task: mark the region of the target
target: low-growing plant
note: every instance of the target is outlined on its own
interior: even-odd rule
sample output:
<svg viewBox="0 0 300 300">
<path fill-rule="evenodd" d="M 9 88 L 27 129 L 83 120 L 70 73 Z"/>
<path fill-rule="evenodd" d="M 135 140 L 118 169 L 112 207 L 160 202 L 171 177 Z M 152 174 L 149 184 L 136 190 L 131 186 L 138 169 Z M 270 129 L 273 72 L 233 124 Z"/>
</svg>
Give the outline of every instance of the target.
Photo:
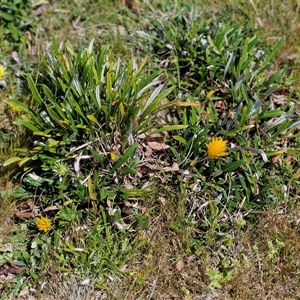
<svg viewBox="0 0 300 300">
<path fill-rule="evenodd" d="M 222 17 L 213 20 L 205 18 L 194 9 L 190 9 L 183 5 L 178 7 L 171 13 L 164 11 L 162 18 L 148 20 L 144 30 L 137 32 L 140 37 L 140 47 L 151 51 L 156 61 L 156 68 L 162 70 L 172 86 L 176 86 L 172 97 L 200 105 L 172 108 L 166 117 L 169 124 L 183 124 L 185 128 L 169 133 L 170 151 L 174 161 L 179 163 L 181 175 L 178 180 L 185 182 L 184 189 L 190 190 L 191 208 L 205 233 L 212 225 L 218 229 L 220 225 L 234 224 L 239 217 L 249 215 L 253 211 L 259 211 L 268 205 L 278 205 L 284 198 L 278 187 L 284 188 L 285 182 L 279 179 L 274 185 L 270 181 L 279 170 L 288 174 L 290 169 L 287 163 L 283 166 L 275 163 L 275 159 L 285 160 L 291 153 L 290 149 L 297 146 L 293 137 L 299 124 L 297 109 L 297 98 L 288 84 L 293 80 L 286 77 L 284 68 L 275 71 L 271 63 L 284 40 L 280 38 L 272 48 L 264 44 L 259 33 L 246 24 L 240 24 Z M 227 142 L 226 151 L 220 150 L 225 155 L 210 155 L 209 144 L 215 137 Z"/>
<path fill-rule="evenodd" d="M 25 32 L 31 25 L 35 17 L 31 14 L 32 8 L 32 1 L 28 0 L 2 0 L 0 4 L 0 18 L 1 38 L 5 38 L 10 40 L 11 42 L 16 43 L 20 42 L 20 39 L 24 36 Z"/>
<path fill-rule="evenodd" d="M 139 66 L 133 57 L 128 63 L 122 62 L 120 58 L 115 59 L 108 47 L 103 47 L 98 55 L 93 51 L 93 40 L 88 48 L 75 50 L 68 43 L 58 46 L 54 40 L 52 51 L 48 54 L 37 83 L 28 75 L 28 84 L 33 96 L 31 107 L 19 101 L 7 100 L 10 105 L 14 105 L 24 112 L 14 123 L 26 127 L 32 134 L 30 147 L 15 149 L 20 154 L 5 161 L 4 166 L 17 162 L 23 168 L 22 183 L 38 196 L 43 195 L 41 199 L 46 204 L 64 201 L 86 202 L 86 200 L 103 202 L 108 198 L 116 202 L 120 197 L 125 199 L 129 197 L 140 196 L 148 192 L 145 188 L 142 192 L 137 189 L 129 190 L 122 188 L 122 178 L 127 174 L 135 174 L 135 166 L 140 162 L 140 157 L 134 154 L 138 147 L 139 135 L 154 129 L 160 131 L 179 129 L 186 126 L 160 124 L 154 123 L 157 113 L 165 107 L 184 104 L 178 102 L 174 104 L 166 99 L 174 87 L 165 88 L 164 82 L 158 78 L 158 72 L 150 73 L 145 72 L 146 57 Z"/>
<path fill-rule="evenodd" d="M 138 36 L 142 37 L 141 43 L 141 49 L 150 50 L 153 54 L 161 68 L 165 69 L 170 78 L 178 87 L 201 94 L 205 91 L 213 95 L 216 91 L 218 95 L 236 106 L 244 96 L 241 87 L 247 86 L 248 95 L 259 92 L 264 92 L 266 98 L 275 88 L 274 83 L 280 83 L 284 70 L 280 70 L 267 76 L 265 72 L 271 65 L 270 61 L 275 55 L 282 44 L 284 39 L 279 40 L 272 49 L 263 45 L 260 38 L 252 28 L 246 24 L 239 24 L 235 21 L 231 21 L 226 15 L 213 20 L 198 13 L 197 8 L 183 5 L 171 13 L 165 13 L 164 18 L 150 19 L 144 31 L 137 31 Z M 146 46 L 142 41 L 147 41 Z"/>
</svg>

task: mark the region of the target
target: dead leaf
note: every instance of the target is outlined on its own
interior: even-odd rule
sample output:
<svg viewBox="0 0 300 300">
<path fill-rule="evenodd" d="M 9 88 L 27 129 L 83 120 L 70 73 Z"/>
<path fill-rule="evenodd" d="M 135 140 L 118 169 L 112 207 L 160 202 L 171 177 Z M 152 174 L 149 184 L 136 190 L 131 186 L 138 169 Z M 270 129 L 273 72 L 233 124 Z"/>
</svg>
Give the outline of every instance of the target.
<svg viewBox="0 0 300 300">
<path fill-rule="evenodd" d="M 152 174 L 160 172 L 175 172 L 179 171 L 179 167 L 178 163 L 173 163 L 173 165 L 164 167 L 161 164 L 157 163 L 153 163 L 145 161 L 140 163 L 139 164 L 136 168 L 136 170 L 138 173 L 145 174 Z M 162 163 L 164 162 L 162 161 L 161 161 Z"/>
<path fill-rule="evenodd" d="M 281 95 L 276 94 L 272 94 L 272 96 L 274 104 L 276 104 L 280 106 L 284 105 L 286 103 L 287 97 L 286 95 L 280 94 Z"/>
<path fill-rule="evenodd" d="M 225 111 L 226 111 L 226 110 L 228 106 L 228 102 L 225 100 L 220 100 L 215 102 L 215 107 L 218 113 L 221 114 Z"/>
<path fill-rule="evenodd" d="M 163 144 L 165 143 L 153 142 L 147 142 L 148 146 L 150 146 L 152 150 L 154 150 L 159 151 L 164 150 L 169 148 L 169 145 Z"/>
<path fill-rule="evenodd" d="M 33 15 L 38 16 L 36 17 L 40 17 L 44 14 L 46 7 L 45 5 L 41 5 L 39 6 L 34 10 L 32 11 Z"/>
<path fill-rule="evenodd" d="M 30 31 L 26 31 L 26 39 L 31 42 L 34 42 L 34 36 L 33 35 Z"/>
<path fill-rule="evenodd" d="M 8 275 L 12 274 L 14 275 L 17 274 L 22 274 L 25 270 L 25 268 L 14 264 L 11 264 L 7 262 L 0 266 L 0 275 L 10 276 Z"/>
<path fill-rule="evenodd" d="M 159 197 L 159 200 L 163 206 L 165 206 L 166 200 L 164 197 Z"/>
<path fill-rule="evenodd" d="M 164 138 L 159 134 L 154 134 L 150 136 L 146 139 L 146 143 L 152 150 L 159 151 L 164 150 L 169 148 L 169 145 L 166 145 L 164 142 Z"/>
<path fill-rule="evenodd" d="M 7 243 L 3 245 L 0 249 L 1 252 L 12 252 L 12 250 L 13 248 L 11 243 Z"/>
<path fill-rule="evenodd" d="M 92 206 L 94 210 L 100 219 L 102 217 L 99 211 L 95 202 L 96 201 L 91 201 Z"/>
<path fill-rule="evenodd" d="M 56 210 L 58 210 L 58 207 L 55 205 L 51 205 L 53 206 L 48 206 L 48 207 L 44 209 L 44 212 Z"/>
<path fill-rule="evenodd" d="M 179 164 L 175 162 L 170 168 L 170 166 L 166 167 L 163 168 L 165 172 L 172 172 L 179 171 Z"/>
<path fill-rule="evenodd" d="M 12 51 L 11 56 L 14 61 L 18 64 L 20 64 L 19 56 L 17 51 Z"/>
<path fill-rule="evenodd" d="M 22 212 L 18 211 L 16 214 L 17 217 L 21 219 L 28 219 L 36 217 L 34 216 L 36 215 L 32 212 Z"/>
<path fill-rule="evenodd" d="M 78 26 L 77 26 L 80 21 L 80 20 L 81 19 L 79 15 L 73 22 L 72 20 L 72 27 L 75 29 L 77 29 Z"/>
<path fill-rule="evenodd" d="M 153 173 L 158 170 L 158 166 L 157 165 L 146 162 L 142 162 L 137 166 L 136 171 L 143 174 L 149 174 Z"/>
<path fill-rule="evenodd" d="M 33 218 L 38 214 L 38 210 L 34 203 L 32 199 L 28 199 L 28 200 L 21 202 L 17 207 L 17 209 L 16 216 L 21 219 L 26 219 Z"/>
<path fill-rule="evenodd" d="M 145 157 L 148 157 L 152 155 L 153 153 L 153 152 L 150 146 L 147 145 L 145 146 L 146 150 L 144 153 Z"/>
<path fill-rule="evenodd" d="M 118 25 L 118 28 L 120 35 L 125 35 L 126 33 L 126 28 L 125 27 L 120 25 L 119 27 Z"/>
<path fill-rule="evenodd" d="M 272 163 L 273 164 L 277 163 L 281 157 L 281 155 L 276 155 L 278 156 L 274 156 L 271 161 Z"/>
<path fill-rule="evenodd" d="M 255 17 L 256 21 L 259 25 L 259 27 L 264 28 L 265 26 L 265 25 L 261 18 L 259 17 Z"/>
<path fill-rule="evenodd" d="M 179 260 L 176 265 L 176 269 L 180 272 L 182 271 L 184 267 L 184 263 L 183 260 Z"/>
<path fill-rule="evenodd" d="M 3 280 L 9 281 L 13 280 L 14 275 L 10 273 L 7 275 L 0 275 L 0 279 Z"/>
<path fill-rule="evenodd" d="M 163 108 L 174 107 L 174 106 L 189 107 L 199 107 L 200 105 L 200 103 L 192 102 L 188 102 L 174 101 L 176 102 L 171 102 L 164 105 L 163 104 Z"/>
<path fill-rule="evenodd" d="M 29 290 L 30 289 L 26 288 L 22 290 L 21 290 L 19 294 L 20 297 L 23 297 L 29 295 Z"/>
<path fill-rule="evenodd" d="M 134 1 L 130 0 L 125 0 L 125 4 L 128 8 L 129 9 L 135 14 L 138 16 L 139 16 L 139 14 L 137 10 L 134 5 Z"/>
</svg>

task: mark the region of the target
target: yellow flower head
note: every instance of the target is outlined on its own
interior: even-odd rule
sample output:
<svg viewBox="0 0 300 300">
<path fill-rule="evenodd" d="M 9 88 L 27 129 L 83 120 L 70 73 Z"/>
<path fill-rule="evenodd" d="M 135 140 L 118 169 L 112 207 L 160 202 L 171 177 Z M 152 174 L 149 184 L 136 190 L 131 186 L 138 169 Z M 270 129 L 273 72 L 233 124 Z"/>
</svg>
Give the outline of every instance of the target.
<svg viewBox="0 0 300 300">
<path fill-rule="evenodd" d="M 47 217 L 37 217 L 36 220 L 36 225 L 38 229 L 38 230 L 46 232 L 50 229 L 51 225 L 51 222 L 49 218 Z"/>
<path fill-rule="evenodd" d="M 0 80 L 5 76 L 5 72 L 6 70 L 5 66 L 1 65 L 0 66 Z"/>
<path fill-rule="evenodd" d="M 8 103 L 9 107 L 10 107 L 11 111 L 16 112 L 20 112 L 21 110 L 17 105 L 10 103 Z"/>
<path fill-rule="evenodd" d="M 225 141 L 221 138 L 212 138 L 212 140 L 206 145 L 207 147 L 207 154 L 210 159 L 214 159 L 214 158 L 226 156 L 228 154 L 226 151 L 226 141 Z"/>
</svg>

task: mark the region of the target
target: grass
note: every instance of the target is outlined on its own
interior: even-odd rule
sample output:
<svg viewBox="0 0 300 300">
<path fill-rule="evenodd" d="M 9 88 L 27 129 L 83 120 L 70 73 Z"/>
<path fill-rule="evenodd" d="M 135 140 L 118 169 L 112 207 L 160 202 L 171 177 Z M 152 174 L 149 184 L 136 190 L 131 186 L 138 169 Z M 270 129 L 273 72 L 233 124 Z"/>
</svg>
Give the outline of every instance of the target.
<svg viewBox="0 0 300 300">
<path fill-rule="evenodd" d="M 14 18 L 0 21 L 5 37 L 1 43 L 0 63 L 6 67 L 0 92 L 1 127 L 0 132 L 1 169 L 0 290 L 1 299 L 268 299 L 296 299 L 300 297 L 299 282 L 298 242 L 299 222 L 298 190 L 299 167 L 298 101 L 299 52 L 297 43 L 299 18 L 297 1 L 202 1 L 201 7 L 196 3 L 171 3 L 159 0 L 149 3 L 138 1 L 110 1 L 104 4 L 82 1 L 71 6 L 68 0 L 43 5 L 26 3 L 25 8 L 14 2 Z M 51 222 L 39 232 L 36 223 L 37 217 L 47 217 Z M 20 26 L 29 20 L 31 25 Z M 32 11 L 40 17 L 29 15 Z"/>
</svg>

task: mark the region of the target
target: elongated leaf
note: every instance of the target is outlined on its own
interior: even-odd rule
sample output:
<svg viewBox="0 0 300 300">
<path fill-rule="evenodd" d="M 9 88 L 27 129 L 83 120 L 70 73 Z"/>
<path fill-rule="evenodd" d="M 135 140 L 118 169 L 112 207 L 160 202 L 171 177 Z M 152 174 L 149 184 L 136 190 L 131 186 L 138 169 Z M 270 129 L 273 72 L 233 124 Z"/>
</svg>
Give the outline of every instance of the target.
<svg viewBox="0 0 300 300">
<path fill-rule="evenodd" d="M 264 67 L 259 70 L 259 73 L 261 73 L 266 69 L 269 67 L 269 63 L 274 57 L 281 47 L 284 41 L 284 38 L 281 38 L 278 42 L 273 48 L 273 49 L 269 54 L 264 62 Z"/>
<path fill-rule="evenodd" d="M 26 157 L 24 158 L 20 161 L 19 161 L 18 165 L 21 167 L 27 162 L 31 160 L 33 158 L 31 157 Z"/>
<path fill-rule="evenodd" d="M 21 119 L 17 119 L 17 120 L 13 122 L 13 124 L 20 125 L 27 127 L 29 129 L 34 132 L 39 132 L 40 130 L 40 129 L 34 126 L 31 122 Z"/>
<path fill-rule="evenodd" d="M 146 55 L 139 67 L 137 71 L 136 75 L 139 75 L 143 69 L 148 59 L 148 55 Z"/>
<path fill-rule="evenodd" d="M 93 52 L 94 43 L 95 39 L 93 38 L 90 42 L 89 47 L 88 45 L 88 49 L 87 49 L 90 54 Z"/>
<path fill-rule="evenodd" d="M 49 135 L 43 132 L 39 131 L 37 132 L 33 132 L 33 135 L 41 136 L 49 138 L 51 138 L 51 135 Z"/>
<path fill-rule="evenodd" d="M 127 162 L 129 158 L 133 155 L 137 147 L 137 144 L 132 144 L 119 159 L 115 164 L 113 168 L 110 170 L 109 174 L 111 174 L 119 168 L 126 162 Z"/>
<path fill-rule="evenodd" d="M 165 126 L 164 126 L 160 128 L 150 132 L 152 133 L 152 134 L 164 132 L 175 130 L 185 129 L 189 126 L 187 125 L 167 125 Z"/>
<path fill-rule="evenodd" d="M 28 84 L 31 91 L 33 95 L 35 101 L 40 105 L 42 105 L 43 101 L 41 96 L 38 91 L 34 82 L 31 76 L 28 73 L 27 80 Z"/>
<path fill-rule="evenodd" d="M 290 120 L 296 117 L 296 115 L 292 114 L 283 114 L 285 115 L 281 115 L 276 121 L 267 123 L 265 126 L 266 130 L 268 130 L 279 125 L 287 120 Z M 288 127 L 288 124 L 287 125 Z"/>
<path fill-rule="evenodd" d="M 161 93 L 159 92 L 162 90 L 163 86 L 160 86 L 155 89 L 155 90 L 151 95 L 145 106 L 146 107 L 142 110 L 142 114 L 140 116 L 141 120 L 144 120 L 147 116 L 156 111 L 158 111 L 160 110 L 159 103 L 161 100 L 168 96 L 175 87 L 176 86 L 173 86 Z M 151 102 L 150 100 L 151 98 Z"/>
<path fill-rule="evenodd" d="M 249 38 L 246 38 L 245 40 L 243 49 L 241 58 L 240 58 L 237 70 L 239 76 L 240 76 L 243 70 L 243 66 L 245 62 L 248 55 L 248 48 Z"/>
<path fill-rule="evenodd" d="M 23 159 L 19 157 L 12 157 L 10 158 L 3 163 L 3 165 L 4 167 L 16 162 L 20 161 L 21 160 Z"/>
<path fill-rule="evenodd" d="M 147 101 L 144 106 L 138 114 L 138 116 L 140 116 L 140 114 L 143 119 L 145 115 L 148 115 L 151 110 L 150 111 L 149 107 L 153 107 L 151 105 L 159 94 L 163 88 L 164 87 L 163 85 L 159 85 L 152 93 Z M 145 112 L 146 110 L 146 114 Z"/>
<path fill-rule="evenodd" d="M 49 101 L 51 101 L 51 102 L 55 107 L 57 104 L 57 103 L 54 96 L 52 92 L 48 87 L 49 86 L 43 85 L 42 88 L 43 88 L 43 92 L 44 92 Z"/>
<path fill-rule="evenodd" d="M 174 139 L 181 142 L 181 143 L 186 144 L 186 139 L 181 136 L 177 135 L 174 135 L 173 138 Z"/>
<path fill-rule="evenodd" d="M 296 121 L 292 123 L 291 122 L 290 127 L 289 125 L 286 129 L 288 130 L 300 125 L 300 121 Z"/>
<path fill-rule="evenodd" d="M 7 21 L 10 21 L 8 22 L 14 21 L 15 16 L 14 15 L 13 13 L 8 13 L 4 11 L 0 10 L 0 17 Z"/>
<path fill-rule="evenodd" d="M 263 112 L 260 114 L 259 115 L 259 119 L 267 118 L 271 118 L 280 116 L 284 114 L 285 114 L 285 112 L 279 109 L 277 109 L 275 110 L 267 111 Z"/>
<path fill-rule="evenodd" d="M 227 165 L 222 171 L 224 172 L 222 173 L 226 173 L 231 172 L 235 170 L 245 163 L 244 160 L 240 160 L 238 161 L 232 162 Z"/>
<path fill-rule="evenodd" d="M 8 105 L 9 104 L 12 104 L 16 106 L 22 110 L 27 113 L 30 113 L 30 111 L 28 107 L 28 106 L 21 102 L 16 100 L 7 100 Z"/>
<path fill-rule="evenodd" d="M 61 119 L 62 118 L 58 118 L 60 117 L 55 113 L 51 107 L 47 107 L 47 111 L 52 120 L 62 125 L 60 121 Z"/>
<path fill-rule="evenodd" d="M 200 105 L 200 103 L 192 102 L 173 101 L 161 106 L 159 109 L 161 110 L 169 107 L 179 106 L 180 107 L 199 107 Z"/>
<path fill-rule="evenodd" d="M 100 125 L 97 119 L 92 115 L 87 115 L 87 118 L 91 121 L 99 126 L 100 126 Z"/>
</svg>

